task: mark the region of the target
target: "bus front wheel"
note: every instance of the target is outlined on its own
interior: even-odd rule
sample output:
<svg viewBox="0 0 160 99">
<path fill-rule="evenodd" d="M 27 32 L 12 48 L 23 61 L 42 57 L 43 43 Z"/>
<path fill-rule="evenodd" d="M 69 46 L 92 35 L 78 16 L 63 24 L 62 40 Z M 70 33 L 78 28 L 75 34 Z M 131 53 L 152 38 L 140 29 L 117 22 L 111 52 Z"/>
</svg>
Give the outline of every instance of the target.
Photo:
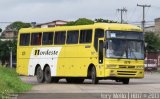
<svg viewBox="0 0 160 99">
<path fill-rule="evenodd" d="M 39 66 L 36 71 L 36 74 L 37 80 L 39 83 L 43 83 L 44 81 L 44 76 L 43 71 L 40 66 Z"/>
<path fill-rule="evenodd" d="M 44 71 L 44 74 L 45 80 L 47 83 L 51 83 L 52 81 L 51 72 L 49 66 L 47 66 Z"/>
<path fill-rule="evenodd" d="M 96 71 L 95 67 L 92 67 L 91 74 L 92 84 L 97 84 L 98 83 L 98 79 L 96 75 Z"/>
</svg>

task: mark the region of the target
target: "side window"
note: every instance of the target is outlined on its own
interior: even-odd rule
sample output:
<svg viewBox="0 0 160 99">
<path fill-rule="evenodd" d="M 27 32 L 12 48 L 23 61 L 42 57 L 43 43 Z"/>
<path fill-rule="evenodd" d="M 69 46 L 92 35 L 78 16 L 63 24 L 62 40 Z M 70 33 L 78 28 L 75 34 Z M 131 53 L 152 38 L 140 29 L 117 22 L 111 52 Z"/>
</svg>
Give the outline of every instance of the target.
<svg viewBox="0 0 160 99">
<path fill-rule="evenodd" d="M 80 33 L 80 43 L 91 43 L 92 39 L 92 30 L 91 29 L 89 30 L 81 30 Z"/>
<path fill-rule="evenodd" d="M 23 46 L 28 46 L 30 42 L 30 34 L 28 33 L 24 33 L 26 34 L 20 34 L 20 44 L 18 45 Z"/>
<path fill-rule="evenodd" d="M 45 45 L 52 45 L 53 43 L 53 32 L 43 32 L 43 37 L 42 44 Z"/>
<path fill-rule="evenodd" d="M 66 34 L 66 32 L 64 31 L 60 31 L 62 32 L 55 32 L 54 43 L 56 45 L 61 44 L 65 44 Z"/>
<path fill-rule="evenodd" d="M 41 45 L 42 37 L 42 33 L 32 33 L 31 36 L 31 45 Z"/>
<path fill-rule="evenodd" d="M 94 42 L 94 46 L 96 51 L 98 50 L 98 38 L 104 37 L 104 30 L 102 29 L 96 29 L 95 32 Z"/>
<path fill-rule="evenodd" d="M 67 34 L 67 42 L 65 43 L 70 44 L 77 44 L 78 42 L 79 31 L 77 30 L 75 31 L 68 31 Z"/>
</svg>

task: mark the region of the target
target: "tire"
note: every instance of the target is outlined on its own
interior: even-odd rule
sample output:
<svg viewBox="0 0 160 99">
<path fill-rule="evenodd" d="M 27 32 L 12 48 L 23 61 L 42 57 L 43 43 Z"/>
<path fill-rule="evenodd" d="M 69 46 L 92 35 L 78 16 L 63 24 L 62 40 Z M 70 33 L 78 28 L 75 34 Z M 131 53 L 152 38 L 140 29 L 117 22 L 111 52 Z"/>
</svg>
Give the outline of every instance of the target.
<svg viewBox="0 0 160 99">
<path fill-rule="evenodd" d="M 97 84 L 98 83 L 98 79 L 96 75 L 96 71 L 95 67 L 92 67 L 91 72 L 91 76 L 92 84 Z"/>
<path fill-rule="evenodd" d="M 122 78 L 122 83 L 125 84 L 129 84 L 129 78 L 124 78 L 123 80 Z"/>
<path fill-rule="evenodd" d="M 39 66 L 36 71 L 36 74 L 37 80 L 39 83 L 43 83 L 45 81 L 44 76 L 44 74 L 40 66 Z"/>
<path fill-rule="evenodd" d="M 51 83 L 52 81 L 51 73 L 50 68 L 51 67 L 47 66 L 44 71 L 44 76 L 45 80 L 47 83 Z"/>
</svg>

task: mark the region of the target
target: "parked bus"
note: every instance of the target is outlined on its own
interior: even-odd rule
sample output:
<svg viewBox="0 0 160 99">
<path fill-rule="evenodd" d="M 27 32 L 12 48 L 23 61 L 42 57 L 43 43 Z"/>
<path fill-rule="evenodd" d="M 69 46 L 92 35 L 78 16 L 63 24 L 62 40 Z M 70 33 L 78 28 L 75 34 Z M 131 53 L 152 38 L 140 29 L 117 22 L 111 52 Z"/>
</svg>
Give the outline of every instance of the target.
<svg viewBox="0 0 160 99">
<path fill-rule="evenodd" d="M 65 78 L 67 82 L 72 83 L 83 83 L 84 79 L 91 79 L 93 84 L 97 84 L 99 80 L 106 79 L 111 79 L 124 84 L 128 84 L 131 77 L 132 78 L 144 78 L 144 40 L 142 31 L 139 27 L 127 24 L 103 23 L 96 23 L 91 25 L 67 26 L 60 26 L 49 28 L 24 28 L 20 30 L 18 34 L 17 55 L 17 73 L 24 75 L 29 75 L 37 77 L 37 81 L 41 83 L 45 81 L 49 83 L 52 82 L 58 82 L 60 79 Z"/>
</svg>

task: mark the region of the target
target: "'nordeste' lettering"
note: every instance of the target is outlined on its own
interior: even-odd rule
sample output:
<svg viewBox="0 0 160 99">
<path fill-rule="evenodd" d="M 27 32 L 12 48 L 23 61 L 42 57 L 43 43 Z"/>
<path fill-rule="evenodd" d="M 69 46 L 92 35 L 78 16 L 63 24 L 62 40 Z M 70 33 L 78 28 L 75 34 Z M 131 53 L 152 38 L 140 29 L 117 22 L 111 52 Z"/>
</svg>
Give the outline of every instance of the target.
<svg viewBox="0 0 160 99">
<path fill-rule="evenodd" d="M 46 51 L 42 51 L 39 49 L 37 50 L 35 50 L 34 55 L 58 55 L 58 51 L 52 51 L 48 50 Z"/>
</svg>

